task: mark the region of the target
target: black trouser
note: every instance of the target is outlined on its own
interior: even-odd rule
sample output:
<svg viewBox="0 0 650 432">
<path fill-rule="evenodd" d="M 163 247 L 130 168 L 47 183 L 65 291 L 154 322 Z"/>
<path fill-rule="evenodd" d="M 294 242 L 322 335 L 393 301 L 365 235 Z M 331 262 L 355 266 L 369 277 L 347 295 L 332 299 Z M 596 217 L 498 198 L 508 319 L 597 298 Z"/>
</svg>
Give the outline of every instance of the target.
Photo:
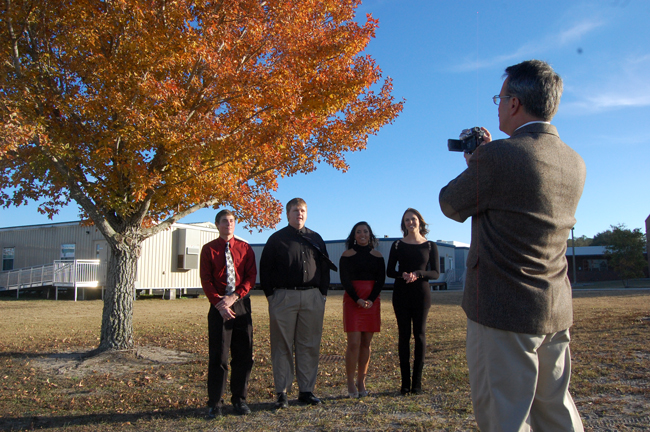
<svg viewBox="0 0 650 432">
<path fill-rule="evenodd" d="M 218 310 L 211 304 L 208 316 L 209 338 L 208 407 L 222 406 L 228 369 L 228 362 L 229 350 L 232 354 L 230 387 L 232 396 L 231 401 L 235 403 L 246 399 L 249 379 L 253 364 L 252 350 L 253 346 L 253 334 L 250 298 L 245 298 L 233 304 L 232 308 L 236 315 L 235 318 L 224 322 Z"/>
<path fill-rule="evenodd" d="M 398 347 L 402 384 L 402 389 L 406 391 L 417 390 L 421 390 L 421 383 L 426 347 L 426 339 L 425 335 L 427 316 L 430 308 L 409 308 L 393 305 L 398 325 Z M 413 371 L 412 382 L 410 371 L 410 352 L 411 322 L 415 342 Z"/>
</svg>

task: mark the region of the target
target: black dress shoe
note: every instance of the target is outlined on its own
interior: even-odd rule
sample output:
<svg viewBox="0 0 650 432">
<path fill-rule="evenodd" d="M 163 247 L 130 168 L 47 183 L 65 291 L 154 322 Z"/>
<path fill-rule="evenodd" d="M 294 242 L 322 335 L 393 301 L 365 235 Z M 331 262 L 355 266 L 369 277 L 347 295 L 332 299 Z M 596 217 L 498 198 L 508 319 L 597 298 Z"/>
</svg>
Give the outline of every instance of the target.
<svg viewBox="0 0 650 432">
<path fill-rule="evenodd" d="M 238 415 L 246 415 L 251 414 L 251 410 L 250 409 L 247 405 L 245 401 L 241 401 L 233 403 L 234 413 Z"/>
<path fill-rule="evenodd" d="M 277 394 L 277 400 L 275 403 L 275 409 L 283 409 L 288 408 L 289 404 L 288 403 L 288 398 L 286 392 L 282 392 Z"/>
<path fill-rule="evenodd" d="M 409 388 L 401 387 L 400 391 L 401 395 L 405 396 L 409 394 L 410 391 Z"/>
<path fill-rule="evenodd" d="M 220 406 L 216 406 L 214 407 L 210 407 L 208 414 L 208 418 L 211 419 L 222 416 L 222 409 Z"/>
<path fill-rule="evenodd" d="M 309 392 L 301 392 L 299 393 L 299 397 L 298 399 L 300 403 L 305 404 L 314 405 L 318 405 L 322 403 L 321 400 L 314 396 L 313 393 Z"/>
<path fill-rule="evenodd" d="M 422 394 L 423 392 L 421 388 L 412 388 L 410 392 L 411 394 L 416 395 Z"/>
</svg>

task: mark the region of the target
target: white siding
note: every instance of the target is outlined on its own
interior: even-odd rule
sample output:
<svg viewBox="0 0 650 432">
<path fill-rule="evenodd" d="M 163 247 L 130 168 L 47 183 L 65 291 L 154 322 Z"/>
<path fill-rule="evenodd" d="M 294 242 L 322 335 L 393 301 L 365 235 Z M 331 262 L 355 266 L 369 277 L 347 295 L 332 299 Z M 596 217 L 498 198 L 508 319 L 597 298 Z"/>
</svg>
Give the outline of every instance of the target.
<svg viewBox="0 0 650 432">
<path fill-rule="evenodd" d="M 65 223 L 0 229 L 0 250 L 5 247 L 15 247 L 14 269 L 49 264 L 60 258 L 62 244 L 75 244 L 75 259 L 96 259 L 94 242 L 105 240 L 100 232 L 93 226 L 81 226 L 79 222 Z M 177 241 L 174 232 L 180 228 L 200 231 L 201 246 L 218 237 L 218 230 L 199 226 L 178 224 L 144 241 L 142 245 L 142 253 L 138 262 L 136 288 L 201 288 L 199 270 L 177 270 Z M 101 265 L 105 269 L 105 262 Z"/>
<path fill-rule="evenodd" d="M 172 228 L 151 237 L 143 242 L 142 254 L 138 262 L 138 274 L 136 286 L 139 289 L 172 288 L 194 288 L 201 289 L 199 269 L 184 270 L 178 269 L 177 262 L 178 257 L 177 232 L 178 228 L 197 230 L 200 234 L 200 247 L 218 237 L 218 230 L 188 225 L 175 224 Z"/>
<path fill-rule="evenodd" d="M 14 247 L 15 251 L 13 268 L 16 269 L 40 265 L 49 264 L 61 258 L 61 244 L 75 244 L 75 259 L 94 259 L 93 240 L 104 239 L 100 232 L 91 226 L 81 226 L 79 222 L 70 223 L 32 226 L 0 229 L 0 250 L 6 247 Z"/>
</svg>

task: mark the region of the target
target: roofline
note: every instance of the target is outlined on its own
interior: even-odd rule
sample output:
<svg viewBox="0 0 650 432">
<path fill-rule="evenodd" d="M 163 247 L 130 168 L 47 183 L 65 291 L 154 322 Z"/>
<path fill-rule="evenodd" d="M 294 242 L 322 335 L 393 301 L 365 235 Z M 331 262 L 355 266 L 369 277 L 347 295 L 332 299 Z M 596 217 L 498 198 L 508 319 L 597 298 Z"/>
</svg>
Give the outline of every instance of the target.
<svg viewBox="0 0 650 432">
<path fill-rule="evenodd" d="M 27 229 L 35 229 L 53 227 L 73 226 L 77 225 L 81 225 L 84 221 L 78 220 L 79 221 L 58 222 L 54 223 L 42 224 L 26 225 L 7 227 L 0 227 L 0 231 L 13 231 Z M 198 230 L 208 231 L 213 232 L 218 232 L 217 228 L 211 228 L 199 226 L 191 224 L 185 224 L 177 222 L 171 225 L 172 227 L 187 228 Z M 207 222 L 198 222 L 201 223 L 210 223 L 206 221 Z M 88 226 L 95 226 L 93 224 Z"/>
<path fill-rule="evenodd" d="M 80 225 L 82 221 L 70 221 L 66 222 L 62 222 L 43 224 L 27 225 L 8 227 L 0 227 L 0 231 L 9 231 L 25 229 L 32 229 L 50 227 L 72 225 Z"/>
<path fill-rule="evenodd" d="M 454 248 L 461 248 L 458 246 L 456 246 L 447 242 L 441 241 L 431 241 L 438 246 Z M 392 242 L 403 239 L 403 237 L 380 237 L 376 238 L 378 242 L 385 241 L 392 241 Z M 345 243 L 346 239 L 340 239 L 336 240 L 324 240 L 325 245 L 332 244 Z M 251 243 L 251 246 L 263 246 L 267 243 Z"/>
</svg>

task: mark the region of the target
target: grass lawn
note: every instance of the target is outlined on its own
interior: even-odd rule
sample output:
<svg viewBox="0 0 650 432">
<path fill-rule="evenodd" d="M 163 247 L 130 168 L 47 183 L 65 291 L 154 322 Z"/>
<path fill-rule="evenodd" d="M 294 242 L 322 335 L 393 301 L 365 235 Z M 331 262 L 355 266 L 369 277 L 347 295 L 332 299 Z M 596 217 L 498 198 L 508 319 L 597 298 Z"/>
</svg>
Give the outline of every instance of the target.
<svg viewBox="0 0 650 432">
<path fill-rule="evenodd" d="M 274 398 L 270 357 L 267 302 L 260 291 L 252 296 L 255 346 L 255 364 L 251 378 L 248 402 L 254 414 L 244 418 L 233 415 L 228 405 L 224 417 L 212 421 L 206 420 L 207 319 L 208 303 L 206 299 L 140 300 L 134 303 L 135 345 L 149 348 L 140 352 L 112 353 L 81 362 L 78 354 L 94 348 L 98 343 L 102 306 L 101 301 L 57 302 L 50 300 L 0 301 L 0 430 L 103 431 L 155 430 L 160 431 L 221 430 L 243 431 L 304 430 L 330 431 L 403 430 L 451 431 L 476 430 L 470 398 L 465 357 L 465 316 L 460 306 L 461 292 L 434 292 L 428 323 L 428 343 L 422 395 L 403 397 L 399 395 L 400 380 L 397 353 L 397 330 L 389 293 L 382 293 L 382 331 L 373 337 L 371 365 L 367 382 L 371 395 L 361 400 L 346 399 L 344 356 L 346 341 L 342 328 L 342 291 L 331 291 L 327 304 L 316 394 L 326 402 L 320 407 L 304 407 L 297 405 L 297 385 L 290 397 L 290 409 L 277 412 L 271 410 Z M 588 431 L 650 430 L 650 291 L 578 291 L 574 291 L 575 324 L 572 330 L 572 392 Z"/>
</svg>

